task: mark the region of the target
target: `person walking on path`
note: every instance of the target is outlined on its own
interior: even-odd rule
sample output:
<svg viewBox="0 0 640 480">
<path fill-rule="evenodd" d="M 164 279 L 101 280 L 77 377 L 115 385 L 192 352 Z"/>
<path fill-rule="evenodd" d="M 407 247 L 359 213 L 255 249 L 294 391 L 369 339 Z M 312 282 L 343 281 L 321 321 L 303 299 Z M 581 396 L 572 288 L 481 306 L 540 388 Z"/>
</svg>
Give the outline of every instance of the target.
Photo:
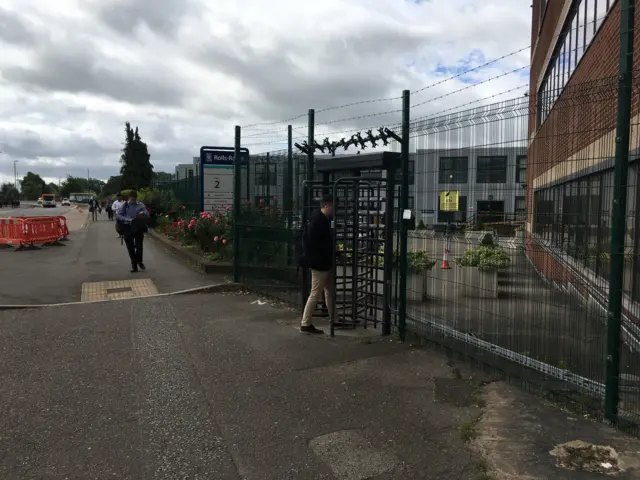
<svg viewBox="0 0 640 480">
<path fill-rule="evenodd" d="M 454 224 L 449 220 L 447 223 L 445 233 L 445 248 L 447 252 L 451 252 L 451 245 L 454 234 L 455 236 L 456 229 L 456 225 Z"/>
<path fill-rule="evenodd" d="M 113 200 L 110 198 L 109 198 L 106 203 L 106 209 L 108 217 L 108 220 L 112 221 L 114 216 L 113 211 Z"/>
<path fill-rule="evenodd" d="M 99 204 L 94 195 L 94 197 L 89 200 L 89 210 L 91 213 L 92 217 L 92 221 L 97 221 L 97 217 L 98 213 Z"/>
<path fill-rule="evenodd" d="M 121 223 L 121 230 L 131 263 L 131 273 L 138 272 L 138 269 L 145 270 L 145 266 L 143 262 L 143 246 L 144 236 L 149 215 L 146 206 L 142 203 L 137 201 L 137 192 L 134 190 L 130 190 L 128 201 L 122 204 L 117 211 L 116 217 Z"/>
<path fill-rule="evenodd" d="M 323 290 L 329 315 L 334 315 L 332 284 L 333 252 L 333 237 L 330 220 L 333 212 L 333 198 L 328 195 L 323 198 L 320 210 L 314 212 L 303 235 L 302 242 L 303 253 L 300 262 L 302 266 L 311 270 L 311 290 L 303 314 L 300 331 L 304 333 L 323 334 L 322 330 L 316 328 L 312 323 L 312 317 L 318 301 L 322 298 Z"/>
<path fill-rule="evenodd" d="M 117 215 L 119 209 L 123 204 L 123 198 L 122 193 L 118 193 L 116 196 L 116 200 L 114 201 L 112 205 L 112 209 L 114 216 L 118 216 Z M 118 221 L 116 217 L 116 231 L 118 235 L 118 238 L 120 238 L 122 234 L 121 229 L 122 222 Z"/>
</svg>

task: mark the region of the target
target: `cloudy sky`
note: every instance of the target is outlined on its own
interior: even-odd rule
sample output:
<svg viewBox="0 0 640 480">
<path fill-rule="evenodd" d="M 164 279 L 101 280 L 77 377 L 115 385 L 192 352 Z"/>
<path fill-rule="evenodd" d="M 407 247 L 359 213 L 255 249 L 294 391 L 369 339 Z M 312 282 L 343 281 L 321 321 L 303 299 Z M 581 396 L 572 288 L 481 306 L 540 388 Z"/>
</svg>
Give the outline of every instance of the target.
<svg viewBox="0 0 640 480">
<path fill-rule="evenodd" d="M 0 181 L 13 180 L 13 160 L 18 160 L 18 176 L 31 170 L 54 182 L 68 174 L 106 179 L 119 171 L 118 161 L 125 120 L 137 125 L 149 148 L 155 170 L 173 172 L 176 163 L 189 163 L 201 145 L 233 145 L 233 125 L 259 125 L 243 129 L 244 142 L 254 152 L 276 150 L 284 145 L 287 122 L 295 125 L 294 136 L 305 136 L 307 110 L 315 107 L 319 134 L 379 125 L 391 125 L 400 122 L 400 99 L 362 103 L 343 108 L 320 110 L 360 101 L 398 97 L 405 88 L 418 93 L 412 95 L 412 119 L 507 92 L 486 102 L 515 97 L 526 91 L 528 72 L 531 12 L 529 0 L 324 0 L 320 2 L 271 0 L 1 0 L 0 5 L 0 153 Z M 506 55 L 504 59 L 465 75 L 458 74 Z"/>
</svg>

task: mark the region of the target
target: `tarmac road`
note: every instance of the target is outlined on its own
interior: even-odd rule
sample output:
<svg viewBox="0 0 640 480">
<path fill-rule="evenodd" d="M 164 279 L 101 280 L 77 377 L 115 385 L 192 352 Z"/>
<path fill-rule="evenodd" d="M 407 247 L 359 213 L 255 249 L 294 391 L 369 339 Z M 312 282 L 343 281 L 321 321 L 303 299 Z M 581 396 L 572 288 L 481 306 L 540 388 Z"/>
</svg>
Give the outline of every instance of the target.
<svg viewBox="0 0 640 480">
<path fill-rule="evenodd" d="M 63 207 L 59 205 L 54 208 L 33 207 L 28 204 L 21 204 L 20 208 L 0 208 L 0 218 L 27 216 L 64 216 L 72 207 L 67 206 Z"/>
</svg>

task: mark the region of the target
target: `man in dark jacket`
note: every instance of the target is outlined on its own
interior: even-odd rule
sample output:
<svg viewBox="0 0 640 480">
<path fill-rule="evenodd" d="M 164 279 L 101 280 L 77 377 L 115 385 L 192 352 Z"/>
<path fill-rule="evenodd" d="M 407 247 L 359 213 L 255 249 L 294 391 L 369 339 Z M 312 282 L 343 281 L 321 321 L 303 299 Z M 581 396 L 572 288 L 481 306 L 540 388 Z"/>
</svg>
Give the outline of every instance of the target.
<svg viewBox="0 0 640 480">
<path fill-rule="evenodd" d="M 139 268 L 145 271 L 145 266 L 143 262 L 143 248 L 144 234 L 147 229 L 146 226 L 149 215 L 145 205 L 137 200 L 137 192 L 131 189 L 128 201 L 121 204 L 116 214 L 117 220 L 121 222 L 121 229 L 130 259 L 132 267 L 130 273 L 137 273 Z"/>
<path fill-rule="evenodd" d="M 326 304 L 330 315 L 333 314 L 333 293 L 331 289 L 332 283 L 333 253 L 333 237 L 330 219 L 333 212 L 333 200 L 331 196 L 324 196 L 319 210 L 313 213 L 303 237 L 303 256 L 302 260 L 303 266 L 311 269 L 311 290 L 304 311 L 300 329 L 302 333 L 324 334 L 322 330 L 317 329 L 312 323 L 312 316 L 317 303 L 321 298 L 324 290 Z"/>
</svg>

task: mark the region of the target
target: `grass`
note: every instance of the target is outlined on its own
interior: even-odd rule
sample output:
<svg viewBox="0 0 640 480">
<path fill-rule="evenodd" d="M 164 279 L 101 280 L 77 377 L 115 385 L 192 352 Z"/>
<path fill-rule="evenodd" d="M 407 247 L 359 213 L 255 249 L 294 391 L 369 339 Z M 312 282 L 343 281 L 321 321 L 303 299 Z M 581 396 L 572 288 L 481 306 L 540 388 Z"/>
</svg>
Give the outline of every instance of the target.
<svg viewBox="0 0 640 480">
<path fill-rule="evenodd" d="M 476 480 L 495 480 L 495 477 L 491 473 L 487 461 L 483 458 L 476 461 L 475 466 Z"/>
<path fill-rule="evenodd" d="M 477 420 L 472 421 L 468 421 L 461 424 L 460 428 L 460 432 L 462 439 L 465 443 L 470 443 L 477 438 L 478 434 L 477 427 Z"/>
</svg>

